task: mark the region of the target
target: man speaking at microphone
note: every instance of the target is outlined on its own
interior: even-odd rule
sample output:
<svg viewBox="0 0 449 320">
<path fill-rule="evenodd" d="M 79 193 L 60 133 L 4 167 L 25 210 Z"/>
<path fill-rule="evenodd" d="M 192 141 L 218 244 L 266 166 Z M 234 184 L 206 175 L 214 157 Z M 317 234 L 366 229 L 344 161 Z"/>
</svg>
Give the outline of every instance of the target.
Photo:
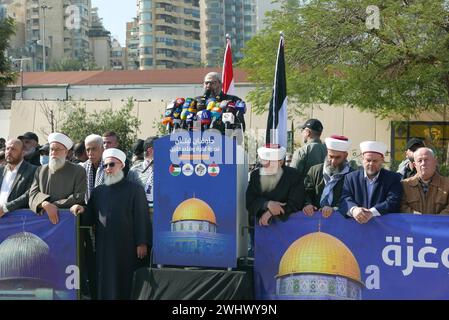
<svg viewBox="0 0 449 320">
<path fill-rule="evenodd" d="M 196 97 L 197 101 L 206 100 L 213 97 L 217 101 L 231 101 L 235 103 L 238 101 L 242 101 L 242 99 L 236 96 L 232 95 L 225 94 L 222 90 L 221 74 L 214 72 L 210 72 L 205 76 L 203 84 L 205 92 L 204 92 L 203 96 Z M 242 128 L 245 129 L 245 123 L 243 117 L 239 120 L 242 122 Z M 198 110 L 199 111 L 202 109 L 198 108 Z"/>
</svg>

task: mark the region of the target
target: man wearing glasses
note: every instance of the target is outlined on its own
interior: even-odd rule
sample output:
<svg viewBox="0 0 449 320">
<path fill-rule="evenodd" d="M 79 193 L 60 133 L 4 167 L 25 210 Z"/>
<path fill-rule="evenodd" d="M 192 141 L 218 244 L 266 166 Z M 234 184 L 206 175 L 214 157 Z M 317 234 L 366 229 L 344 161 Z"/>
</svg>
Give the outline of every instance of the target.
<svg viewBox="0 0 449 320">
<path fill-rule="evenodd" d="M 73 145 L 72 140 L 64 134 L 55 132 L 49 135 L 48 140 L 50 147 L 50 158 L 49 163 L 38 168 L 34 177 L 29 196 L 29 205 L 32 211 L 38 214 L 47 214 L 51 223 L 55 224 L 59 222 L 58 210 L 62 208 L 69 208 L 75 204 L 83 204 L 85 198 L 87 182 L 86 181 L 86 173 L 84 168 L 76 164 L 74 164 L 66 160 L 67 153 Z"/>
<path fill-rule="evenodd" d="M 205 109 L 209 101 L 212 100 L 219 102 L 225 101 L 230 102 L 234 105 L 233 113 L 237 120 L 241 125 L 242 129 L 245 130 L 246 124 L 245 126 L 244 114 L 246 111 L 246 105 L 241 98 L 233 95 L 225 94 L 222 90 L 222 86 L 221 75 L 216 72 L 211 72 L 205 75 L 203 84 L 204 90 L 204 94 L 195 98 L 197 102 L 198 111 Z M 241 106 L 240 110 L 236 111 L 240 108 L 236 108 L 236 106 Z M 222 112 L 226 112 L 224 109 Z"/>
<path fill-rule="evenodd" d="M 131 299 L 131 294 L 133 271 L 144 264 L 148 252 L 148 248 L 151 244 L 151 225 L 149 218 L 146 196 L 142 187 L 124 178 L 125 154 L 119 149 L 111 148 L 104 151 L 102 157 L 105 174 L 104 184 L 95 188 L 86 206 L 74 205 L 70 210 L 75 215 L 84 214 L 84 224 L 95 226 L 96 252 L 97 299 Z"/>
</svg>

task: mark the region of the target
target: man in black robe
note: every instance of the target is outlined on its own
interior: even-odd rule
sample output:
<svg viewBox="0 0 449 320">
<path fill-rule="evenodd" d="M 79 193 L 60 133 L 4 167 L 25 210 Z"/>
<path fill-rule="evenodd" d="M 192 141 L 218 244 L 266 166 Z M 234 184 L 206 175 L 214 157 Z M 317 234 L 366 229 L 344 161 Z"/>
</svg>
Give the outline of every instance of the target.
<svg viewBox="0 0 449 320">
<path fill-rule="evenodd" d="M 258 149 L 258 153 L 261 163 L 261 167 L 251 173 L 249 184 L 246 193 L 246 206 L 249 213 L 250 225 L 254 225 L 254 219 L 257 218 L 259 225 L 268 226 L 272 219 L 287 220 L 289 215 L 302 209 L 304 202 L 304 180 L 299 171 L 293 168 L 284 166 L 284 160 L 286 152 L 285 148 L 274 145 L 268 145 Z"/>
<path fill-rule="evenodd" d="M 85 212 L 85 224 L 90 225 L 95 225 L 96 250 L 97 299 L 129 299 L 131 295 L 133 273 L 138 267 L 143 266 L 143 260 L 147 255 L 148 247 L 151 241 L 151 224 L 149 218 L 145 193 L 142 187 L 124 178 L 123 169 L 126 157 L 123 152 L 114 148 L 104 150 L 102 158 L 105 174 L 104 185 L 97 186 L 92 193 L 86 208 L 76 205 L 71 208 L 71 212 L 76 215 Z"/>
</svg>

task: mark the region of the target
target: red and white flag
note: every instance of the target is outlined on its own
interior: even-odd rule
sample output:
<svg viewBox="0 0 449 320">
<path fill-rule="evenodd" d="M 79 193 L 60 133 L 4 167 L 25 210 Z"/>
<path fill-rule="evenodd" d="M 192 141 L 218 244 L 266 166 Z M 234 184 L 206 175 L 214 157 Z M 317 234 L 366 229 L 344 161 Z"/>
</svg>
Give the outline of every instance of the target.
<svg viewBox="0 0 449 320">
<path fill-rule="evenodd" d="M 222 90 L 224 94 L 234 95 L 235 91 L 234 84 L 233 71 L 232 60 L 231 41 L 229 35 L 226 35 L 226 47 L 225 51 L 223 64 L 222 81 Z"/>
</svg>

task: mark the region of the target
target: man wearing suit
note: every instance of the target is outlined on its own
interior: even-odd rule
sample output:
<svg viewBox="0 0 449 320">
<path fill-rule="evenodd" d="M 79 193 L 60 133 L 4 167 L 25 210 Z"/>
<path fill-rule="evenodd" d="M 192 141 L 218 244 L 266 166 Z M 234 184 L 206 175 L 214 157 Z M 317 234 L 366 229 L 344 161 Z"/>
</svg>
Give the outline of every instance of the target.
<svg viewBox="0 0 449 320">
<path fill-rule="evenodd" d="M 384 156 L 387 150 L 387 146 L 381 142 L 371 141 L 364 141 L 360 145 L 363 161 L 363 170 L 358 170 L 348 174 L 345 177 L 341 199 L 340 208 L 340 212 L 344 215 L 352 217 L 359 223 L 366 223 L 373 217 L 382 215 L 389 213 L 399 212 L 401 198 L 402 196 L 401 175 L 381 168 L 384 161 Z"/>
<path fill-rule="evenodd" d="M 5 158 L 6 162 L 6 166 L 0 166 L 0 184 L 1 188 L 0 193 L 0 218 L 8 212 L 28 207 L 29 190 L 32 183 L 35 171 L 37 167 L 23 160 L 24 154 L 24 146 L 22 141 L 18 139 L 13 139 L 6 142 Z"/>
</svg>

